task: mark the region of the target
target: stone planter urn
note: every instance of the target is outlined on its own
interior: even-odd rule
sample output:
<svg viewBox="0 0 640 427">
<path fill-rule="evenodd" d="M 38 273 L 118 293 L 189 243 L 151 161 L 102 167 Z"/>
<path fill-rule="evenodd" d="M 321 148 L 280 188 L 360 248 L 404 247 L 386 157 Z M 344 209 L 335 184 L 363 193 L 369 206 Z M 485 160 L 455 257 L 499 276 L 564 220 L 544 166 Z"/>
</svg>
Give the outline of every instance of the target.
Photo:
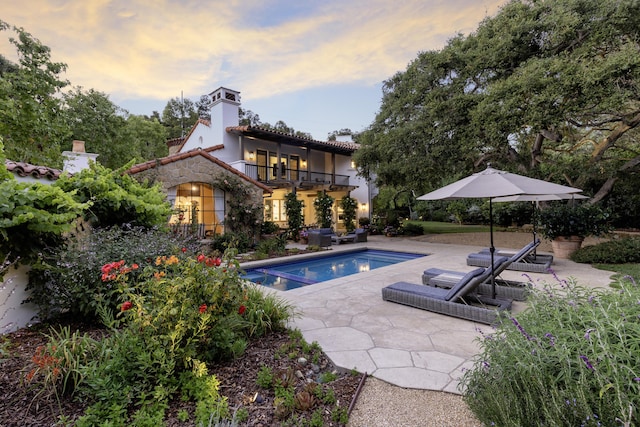
<svg viewBox="0 0 640 427">
<path fill-rule="evenodd" d="M 559 236 L 551 241 L 552 247 L 554 254 L 557 258 L 565 259 L 569 258 L 571 254 L 579 249 L 584 241 L 584 237 L 576 236 Z"/>
</svg>

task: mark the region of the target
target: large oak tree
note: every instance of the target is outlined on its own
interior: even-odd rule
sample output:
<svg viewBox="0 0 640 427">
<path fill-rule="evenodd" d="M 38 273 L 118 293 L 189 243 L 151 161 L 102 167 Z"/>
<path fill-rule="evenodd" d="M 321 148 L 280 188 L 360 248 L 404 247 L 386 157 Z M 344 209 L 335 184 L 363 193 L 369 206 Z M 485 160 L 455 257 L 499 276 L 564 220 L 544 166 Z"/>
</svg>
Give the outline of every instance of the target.
<svg viewBox="0 0 640 427">
<path fill-rule="evenodd" d="M 422 52 L 408 67 L 384 82 L 382 106 L 369 130 L 360 139 L 362 147 L 355 156 L 364 174 L 376 175 L 379 185 L 425 192 L 485 167 L 489 161 L 496 167 L 581 187 L 595 195 L 593 202 L 604 198 L 617 186 L 638 179 L 640 156 L 638 129 L 640 122 L 640 2 L 633 0 L 602 1 L 598 0 L 513 0 L 505 5 L 496 16 L 484 19 L 475 32 L 467 36 L 459 35 L 450 40 L 442 50 Z"/>
</svg>

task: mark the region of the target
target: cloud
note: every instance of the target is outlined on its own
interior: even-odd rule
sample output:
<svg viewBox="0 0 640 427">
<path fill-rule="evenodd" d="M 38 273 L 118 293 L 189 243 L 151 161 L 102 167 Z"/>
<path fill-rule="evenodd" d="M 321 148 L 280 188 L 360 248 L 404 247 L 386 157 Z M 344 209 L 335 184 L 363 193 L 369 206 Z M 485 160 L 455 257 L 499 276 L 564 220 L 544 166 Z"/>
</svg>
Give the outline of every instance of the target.
<svg viewBox="0 0 640 427">
<path fill-rule="evenodd" d="M 113 99 L 136 98 L 170 99 L 181 92 L 192 99 L 223 85 L 241 90 L 244 97 L 261 98 L 276 94 L 329 85 L 360 84 L 377 84 L 401 70 L 421 51 L 441 48 L 449 38 L 459 32 L 470 33 L 485 16 L 494 14 L 505 1 L 491 0 L 415 0 L 399 2 L 384 0 L 333 0 L 324 2 L 272 1 L 218 1 L 205 3 L 194 0 L 95 0 L 84 2 L 57 0 L 34 0 L 27 9 L 17 1 L 4 6 L 3 19 L 11 24 L 23 27 L 52 49 L 53 60 L 68 63 L 67 78 L 74 84 L 111 94 Z"/>
</svg>

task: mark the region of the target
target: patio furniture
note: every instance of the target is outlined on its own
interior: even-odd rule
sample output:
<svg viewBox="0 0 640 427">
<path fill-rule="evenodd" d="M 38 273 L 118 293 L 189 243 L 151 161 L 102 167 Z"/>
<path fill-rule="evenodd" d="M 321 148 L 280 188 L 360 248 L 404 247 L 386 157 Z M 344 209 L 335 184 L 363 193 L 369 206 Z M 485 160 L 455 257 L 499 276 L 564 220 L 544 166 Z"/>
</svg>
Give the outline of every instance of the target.
<svg viewBox="0 0 640 427">
<path fill-rule="evenodd" d="M 331 235 L 332 243 L 340 244 L 344 242 L 367 242 L 367 230 L 359 228 L 341 236 L 334 235 L 336 234 Z"/>
<path fill-rule="evenodd" d="M 503 298 L 490 298 L 485 295 L 476 292 L 478 287 L 485 282 L 491 273 L 491 268 L 472 270 L 463 276 L 449 289 L 422 285 L 405 282 L 397 282 L 382 289 L 382 296 L 383 300 L 397 303 L 437 313 L 488 324 L 495 323 L 500 312 L 511 308 L 512 300 Z M 498 257 L 495 261 L 494 266 L 506 262 L 506 258 Z"/>
<path fill-rule="evenodd" d="M 543 273 L 548 273 L 553 261 L 553 256 L 545 254 L 536 254 L 535 249 L 541 241 L 537 240 L 531 243 L 535 245 L 530 252 L 518 259 L 510 263 L 507 269 L 510 270 Z M 490 251 L 488 247 L 476 253 L 469 254 L 466 261 L 468 266 L 474 266 L 485 267 L 490 265 Z M 500 256 L 512 257 L 519 252 L 505 250 L 496 250 L 495 255 Z"/>
<path fill-rule="evenodd" d="M 331 246 L 332 242 L 332 235 L 336 235 L 331 228 L 317 228 L 319 229 L 308 230 L 308 244 L 317 246 L 322 247 L 326 247 Z"/>
<path fill-rule="evenodd" d="M 526 299 L 529 287 L 528 285 L 522 282 L 505 280 L 498 277 L 501 273 L 511 265 L 531 253 L 540 244 L 539 240 L 531 242 L 508 258 L 496 254 L 494 259 L 505 259 L 505 262 L 498 263 L 494 262 L 494 271 L 493 271 L 496 293 L 497 297 L 521 301 Z M 429 286 L 448 288 L 454 286 L 461 277 L 468 273 L 436 268 L 431 268 L 424 271 L 422 277 L 422 283 Z M 489 262 L 487 262 L 486 269 L 490 273 L 484 282 L 479 285 L 479 293 L 487 295 L 491 295 L 492 286 L 490 282 L 491 276 Z"/>
</svg>

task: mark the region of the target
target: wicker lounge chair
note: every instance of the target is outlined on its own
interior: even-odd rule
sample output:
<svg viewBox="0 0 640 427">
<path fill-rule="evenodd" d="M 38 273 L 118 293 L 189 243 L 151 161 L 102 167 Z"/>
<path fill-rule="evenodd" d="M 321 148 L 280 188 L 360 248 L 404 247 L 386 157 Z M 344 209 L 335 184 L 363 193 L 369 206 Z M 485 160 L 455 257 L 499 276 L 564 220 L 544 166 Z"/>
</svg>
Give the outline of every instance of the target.
<svg viewBox="0 0 640 427">
<path fill-rule="evenodd" d="M 525 300 L 529 289 L 528 285 L 522 282 L 505 280 L 498 277 L 502 272 L 514 263 L 536 248 L 540 241 L 530 243 L 517 252 L 513 254 L 508 258 L 501 256 L 494 256 L 495 260 L 505 259 L 506 261 L 498 263 L 494 261 L 494 271 L 492 273 L 490 267 L 490 256 L 487 261 L 486 270 L 489 274 L 484 283 L 481 283 L 477 289 L 480 294 L 490 295 L 492 291 L 491 278 L 491 274 L 494 275 L 495 288 L 497 297 L 521 301 Z M 422 277 L 423 284 L 436 287 L 449 288 L 453 286 L 464 276 L 468 273 L 436 268 L 431 268 L 424 271 Z"/>
<path fill-rule="evenodd" d="M 535 250 L 541 241 L 536 240 L 526 247 L 534 246 L 531 250 L 519 259 L 512 262 L 507 268 L 510 270 L 543 273 L 548 273 L 553 260 L 553 256 L 545 254 L 535 254 Z M 483 267 L 490 265 L 490 253 L 488 247 L 477 253 L 469 254 L 467 258 L 467 265 Z M 494 254 L 500 256 L 512 257 L 516 252 L 505 250 L 499 250 Z"/>
<path fill-rule="evenodd" d="M 500 311 L 511 309 L 512 300 L 501 298 L 493 299 L 475 292 L 480 285 L 486 281 L 488 269 L 475 269 L 465 275 L 450 289 L 427 286 L 405 282 L 397 282 L 382 289 L 382 296 L 383 300 L 411 306 L 433 312 L 487 324 L 495 323 Z M 499 257 L 495 263 L 506 263 L 506 258 Z"/>
</svg>

